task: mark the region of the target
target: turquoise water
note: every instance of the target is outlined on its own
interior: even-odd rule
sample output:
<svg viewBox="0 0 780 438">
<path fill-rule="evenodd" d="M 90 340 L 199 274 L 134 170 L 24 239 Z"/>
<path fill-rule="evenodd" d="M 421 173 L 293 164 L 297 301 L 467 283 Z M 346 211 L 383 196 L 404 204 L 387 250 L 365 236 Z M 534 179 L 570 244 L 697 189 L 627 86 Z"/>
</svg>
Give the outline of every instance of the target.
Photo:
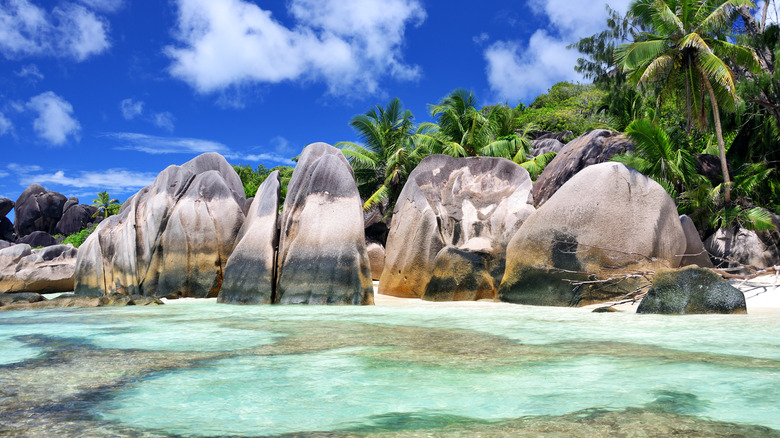
<svg viewBox="0 0 780 438">
<path fill-rule="evenodd" d="M 780 319 L 772 315 L 698 316 L 664 316 L 609 313 L 595 314 L 576 309 L 481 304 L 402 307 L 227 306 L 205 300 L 172 302 L 164 306 L 50 310 L 0 313 L 0 430 L 32 435 L 40 431 L 56 431 L 57 436 L 78 436 L 86 429 L 98 436 L 274 436 L 286 434 L 320 436 L 474 436 L 507 436 L 549 434 L 589 436 L 645 431 L 647 436 L 681 435 L 702 436 L 777 436 L 780 424 Z M 35 405 L 47 406 L 33 416 L 27 411 Z"/>
</svg>

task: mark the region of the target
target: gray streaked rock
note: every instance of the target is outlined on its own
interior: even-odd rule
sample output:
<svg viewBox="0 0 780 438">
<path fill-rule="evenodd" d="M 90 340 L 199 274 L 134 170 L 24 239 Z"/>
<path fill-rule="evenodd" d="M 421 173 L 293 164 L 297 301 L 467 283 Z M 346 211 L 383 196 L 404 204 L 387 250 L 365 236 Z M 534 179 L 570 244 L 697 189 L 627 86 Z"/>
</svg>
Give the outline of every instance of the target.
<svg viewBox="0 0 780 438">
<path fill-rule="evenodd" d="M 594 130 L 578 137 L 565 145 L 554 159 L 547 165 L 542 173 L 534 183 L 533 196 L 537 208 L 544 204 L 559 188 L 580 171 L 590 165 L 606 162 L 615 155 L 629 151 L 633 149 L 633 144 L 619 133 L 606 130 Z"/>
<path fill-rule="evenodd" d="M 467 251 L 487 254 L 478 258 L 488 262 L 487 270 L 494 276 L 496 284 L 500 281 L 504 266 L 504 254 L 507 244 L 523 222 L 533 211 L 531 193 L 532 184 L 527 171 L 509 160 L 489 157 L 455 158 L 442 155 L 432 155 L 424 159 L 411 174 L 396 204 L 386 248 L 385 267 L 379 283 L 379 293 L 402 297 L 419 297 L 424 294 L 433 274 L 437 255 L 446 247 L 452 247 L 461 252 Z M 448 291 L 431 291 L 429 296 L 448 296 Z M 450 284 L 447 280 L 442 279 L 437 285 Z M 442 261 L 442 265 L 450 265 L 451 261 Z M 469 256 L 462 260 L 477 260 Z"/>
<path fill-rule="evenodd" d="M 278 252 L 277 285 L 274 302 L 281 304 L 373 304 L 373 289 L 369 259 L 366 251 L 362 205 L 356 186 L 352 169 L 340 150 L 324 143 L 314 143 L 304 148 L 289 183 L 281 220 L 280 239 Z"/>
<path fill-rule="evenodd" d="M 34 248 L 37 247 L 45 247 L 58 244 L 57 243 L 53 236 L 46 232 L 42 231 L 35 231 L 25 236 L 17 239 L 16 243 L 21 244 L 27 244 Z"/>
<path fill-rule="evenodd" d="M 279 232 L 277 228 L 281 186 L 278 171 L 273 171 L 258 189 L 243 225 L 237 236 L 237 244 L 227 263 L 222 288 L 218 296 L 218 302 L 230 304 L 272 304 L 274 297 L 274 271 L 276 267 L 276 248 L 278 244 Z"/>
<path fill-rule="evenodd" d="M 686 249 L 680 265 L 682 267 L 692 265 L 696 265 L 705 268 L 714 268 L 713 264 L 695 226 L 690 218 L 686 215 L 681 215 L 680 218 L 681 225 L 685 234 L 686 242 Z"/>
<path fill-rule="evenodd" d="M 5 198 L 0 197 L 0 218 L 5 217 L 14 207 L 14 203 L 11 199 Z"/>
<path fill-rule="evenodd" d="M 674 201 L 658 183 L 621 163 L 602 163 L 585 168 L 566 183 L 541 207 L 526 220 L 517 232 L 507 248 L 507 267 L 498 294 L 501 301 L 524 304 L 561 306 L 586 305 L 613 300 L 645 284 L 641 277 L 630 277 L 622 280 L 622 276 L 665 267 L 677 268 L 687 245 Z M 581 282 L 609 278 L 621 279 L 605 283 L 576 285 Z"/>
<path fill-rule="evenodd" d="M 70 245 L 55 245 L 38 249 L 32 249 L 26 244 L 18 244 L 0 251 L 0 293 L 36 292 L 41 293 L 48 293 L 72 291 L 74 287 L 74 276 L 77 250 Z"/>
<path fill-rule="evenodd" d="M 158 175 L 153 184 L 144 188 L 129 198 L 123 205 L 119 213 L 103 220 L 80 248 L 76 269 L 76 293 L 84 295 L 101 296 L 119 292 L 127 295 L 166 296 L 174 294 L 187 297 L 215 297 L 221 287 L 225 266 L 235 244 L 235 238 L 244 220 L 243 208 L 245 201 L 240 179 L 223 157 L 215 153 L 205 153 L 180 166 L 169 166 Z"/>
</svg>

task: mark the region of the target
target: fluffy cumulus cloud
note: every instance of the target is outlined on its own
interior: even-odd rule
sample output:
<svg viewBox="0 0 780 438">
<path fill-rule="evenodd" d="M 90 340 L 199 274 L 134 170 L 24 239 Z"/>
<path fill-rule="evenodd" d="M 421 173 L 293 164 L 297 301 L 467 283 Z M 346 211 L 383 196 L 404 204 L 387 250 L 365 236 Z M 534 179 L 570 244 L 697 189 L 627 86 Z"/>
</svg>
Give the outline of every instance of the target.
<svg viewBox="0 0 780 438">
<path fill-rule="evenodd" d="M 580 53 L 565 47 L 584 37 L 600 32 L 606 24 L 607 13 L 603 5 L 599 6 L 588 0 L 529 0 L 528 4 L 534 14 L 543 18 L 550 24 L 545 28 L 541 28 L 534 32 L 528 41 L 497 41 L 487 47 L 484 52 L 488 81 L 495 98 L 498 101 L 522 99 L 527 104 L 537 95 L 544 92 L 557 82 L 564 81 L 579 81 L 584 78 L 573 70 Z M 609 4 L 612 8 L 622 12 L 626 11 L 630 0 L 610 0 Z"/>
<path fill-rule="evenodd" d="M 180 43 L 165 50 L 172 60 L 170 74 L 185 81 L 203 94 L 252 83 L 276 83 L 284 81 L 324 81 L 332 94 L 371 94 L 377 92 L 380 78 L 387 76 L 399 80 L 413 80 L 420 76 L 419 67 L 404 63 L 402 52 L 406 27 L 420 25 L 427 15 L 418 0 L 292 0 L 287 4 L 290 15 L 295 21 L 295 26 L 287 27 L 256 4 L 242 0 L 178 0 L 178 24 L 175 35 Z"/>
<path fill-rule="evenodd" d="M 54 145 L 61 145 L 65 143 L 69 137 L 78 138 L 81 127 L 79 123 L 73 116 L 73 109 L 72 105 L 61 97 L 50 91 L 48 91 L 32 98 L 27 102 L 26 107 L 38 114 L 33 123 L 33 128 L 39 137 Z"/>
<path fill-rule="evenodd" d="M 82 61 L 92 55 L 101 53 L 110 47 L 107 21 L 83 5 L 74 3 L 59 3 L 49 12 L 27 0 L 2 0 L 0 4 L 0 51 L 7 59 L 33 55 L 42 55 L 73 58 L 77 61 Z"/>
</svg>

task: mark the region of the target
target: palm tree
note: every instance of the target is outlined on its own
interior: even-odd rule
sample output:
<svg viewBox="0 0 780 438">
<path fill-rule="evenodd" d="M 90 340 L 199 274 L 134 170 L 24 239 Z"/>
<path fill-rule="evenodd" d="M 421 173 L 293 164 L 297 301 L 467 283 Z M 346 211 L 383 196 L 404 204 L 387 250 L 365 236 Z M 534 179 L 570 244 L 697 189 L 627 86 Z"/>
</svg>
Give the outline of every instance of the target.
<svg viewBox="0 0 780 438">
<path fill-rule="evenodd" d="M 413 141 L 414 132 L 413 115 L 409 110 L 404 110 L 403 105 L 398 98 L 394 98 L 384 108 L 378 106 L 364 114 L 355 116 L 349 123 L 357 132 L 363 145 L 351 142 L 340 142 L 336 145 L 348 159 L 354 171 L 359 193 L 364 200 L 363 211 L 369 211 L 388 202 L 390 211 L 410 173 L 423 157 L 415 148 Z"/>
<path fill-rule="evenodd" d="M 696 161 L 692 154 L 684 149 L 674 147 L 668 134 L 658 125 L 649 119 L 637 119 L 630 123 L 625 132 L 625 136 L 631 140 L 634 145 L 634 150 L 632 154 L 617 155 L 611 160 L 620 162 L 632 167 L 653 179 L 660 184 L 674 197 L 678 191 L 685 191 L 688 187 L 700 184 L 703 178 L 696 171 Z"/>
<path fill-rule="evenodd" d="M 95 217 L 102 214 L 104 218 L 106 218 L 118 212 L 121 206 L 120 202 L 116 199 L 111 199 L 107 191 L 102 191 L 98 193 L 98 198 L 93 200 L 92 206 L 97 207 L 96 211 L 92 216 Z"/>
<path fill-rule="evenodd" d="M 760 63 L 752 49 L 732 43 L 718 37 L 729 28 L 739 6 L 754 6 L 750 0 L 637 0 L 630 5 L 630 13 L 654 32 L 644 34 L 645 40 L 619 46 L 616 52 L 616 60 L 621 67 L 628 71 L 629 79 L 640 86 L 657 84 L 664 93 L 673 92 L 681 81 L 684 85 L 688 126 L 696 115 L 701 122 L 705 121 L 704 107 L 705 95 L 709 97 L 714 123 L 724 181 L 724 196 L 726 203 L 730 203 L 730 179 L 725 154 L 719 107 L 732 108 L 738 98 L 736 91 L 734 73 L 723 59 L 727 59 L 756 71 Z"/>
<path fill-rule="evenodd" d="M 415 140 L 431 153 L 440 153 L 456 157 L 477 156 L 503 157 L 518 162 L 524 161 L 525 155 L 530 151 L 531 143 L 528 135 L 534 128 L 529 125 L 519 136 L 517 130 L 517 109 L 504 105 L 498 105 L 476 109 L 477 100 L 472 92 L 464 89 L 456 89 L 443 99 L 441 103 L 430 106 L 430 113 L 436 119 L 436 123 L 424 123 L 420 125 Z"/>
</svg>

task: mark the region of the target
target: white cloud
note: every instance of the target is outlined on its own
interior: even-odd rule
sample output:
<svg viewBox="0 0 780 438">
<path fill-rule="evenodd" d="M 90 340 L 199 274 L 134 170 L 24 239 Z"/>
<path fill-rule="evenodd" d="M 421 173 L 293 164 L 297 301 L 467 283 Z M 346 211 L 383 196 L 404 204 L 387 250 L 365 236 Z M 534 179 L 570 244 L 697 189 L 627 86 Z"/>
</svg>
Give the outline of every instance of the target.
<svg viewBox="0 0 780 438">
<path fill-rule="evenodd" d="M 132 150 L 152 154 L 169 154 L 173 153 L 190 154 L 198 154 L 208 152 L 217 152 L 224 155 L 230 153 L 230 149 L 223 144 L 207 140 L 188 138 L 164 137 L 155 136 L 137 133 L 109 133 L 102 136 L 118 141 L 122 145 L 115 147 L 120 150 Z"/>
<path fill-rule="evenodd" d="M 16 72 L 16 75 L 25 78 L 27 78 L 33 81 L 44 80 L 44 75 L 39 71 L 38 67 L 34 64 L 29 64 L 21 67 L 20 71 Z"/>
<path fill-rule="evenodd" d="M 6 118 L 3 113 L 0 113 L 0 136 L 4 135 L 12 130 L 13 128 L 11 121 Z"/>
<path fill-rule="evenodd" d="M 119 144 L 114 149 L 121 150 L 131 150 L 151 154 L 199 154 L 209 152 L 215 152 L 219 153 L 229 160 L 256 161 L 271 161 L 286 164 L 292 164 L 289 156 L 281 155 L 292 150 L 284 137 L 275 137 L 269 142 L 276 151 L 272 153 L 251 153 L 233 150 L 221 143 L 208 140 L 190 138 L 168 137 L 163 137 L 137 133 L 120 132 L 102 134 L 102 137 L 114 140 Z"/>
<path fill-rule="evenodd" d="M 43 185 L 52 184 L 77 188 L 92 188 L 123 193 L 134 191 L 151 184 L 156 177 L 156 173 L 130 171 L 123 169 L 102 169 L 98 171 L 80 171 L 72 175 L 68 175 L 63 171 L 59 170 L 52 173 L 29 173 L 20 175 L 20 183 L 25 186 L 34 183 Z"/>
<path fill-rule="evenodd" d="M 297 21 L 292 28 L 286 27 L 257 5 L 243 0 L 178 0 L 178 26 L 176 33 L 179 45 L 166 47 L 166 53 L 172 58 L 171 75 L 185 81 L 201 93 L 209 93 L 249 83 L 276 83 L 284 81 L 324 81 L 332 94 L 371 94 L 378 91 L 378 80 L 385 76 L 400 80 L 414 80 L 420 76 L 419 67 L 405 64 L 402 55 L 405 28 L 409 25 L 418 26 L 425 18 L 425 12 L 417 0 L 292 0 L 288 5 L 289 14 Z"/>
<path fill-rule="evenodd" d="M 95 10 L 109 13 L 111 12 L 115 12 L 124 6 L 124 0 L 79 0 L 82 4 L 86 5 Z"/>
<path fill-rule="evenodd" d="M 0 178 L 3 178 L 9 175 L 9 173 L 8 172 L 0 171 Z M 4 197 L 5 196 L 0 196 L 0 197 Z"/>
<path fill-rule="evenodd" d="M 144 102 L 140 101 L 136 101 L 132 98 L 123 99 L 120 103 L 120 109 L 125 120 L 131 120 L 143 113 Z"/>
<path fill-rule="evenodd" d="M 23 174 L 32 172 L 36 172 L 42 170 L 41 166 L 35 165 L 21 165 L 17 163 L 10 163 L 6 166 L 9 171 L 19 174 Z"/>
<path fill-rule="evenodd" d="M 152 122 L 157 126 L 171 132 L 174 130 L 174 122 L 175 118 L 171 113 L 166 111 L 166 112 L 157 113 L 152 116 Z"/>
<path fill-rule="evenodd" d="M 290 157 L 281 156 L 281 155 L 273 153 L 262 153 L 258 154 L 228 154 L 224 156 L 228 159 L 239 161 L 249 161 L 253 162 L 264 161 L 269 161 L 279 163 L 285 165 L 292 165 L 293 163 Z"/>
<path fill-rule="evenodd" d="M 527 43 L 519 41 L 497 41 L 486 48 L 484 52 L 488 81 L 495 101 L 514 101 L 521 98 L 527 105 L 539 94 L 544 92 L 557 82 L 564 81 L 583 81 L 582 76 L 573 70 L 580 55 L 577 51 L 566 47 L 582 38 L 601 31 L 605 28 L 607 15 L 604 5 L 598 6 L 589 0 L 528 0 L 531 11 L 549 21 L 548 28 L 535 31 Z M 609 6 L 624 13 L 630 0 L 610 0 Z"/>
<path fill-rule="evenodd" d="M 54 7 L 50 13 L 27 0 L 8 0 L 0 5 L 0 52 L 7 58 L 35 55 L 45 55 L 59 57 L 69 57 L 81 62 L 92 55 L 101 53 L 110 47 L 107 35 L 108 27 L 107 21 L 81 5 L 70 3 L 64 3 Z"/>
<path fill-rule="evenodd" d="M 78 135 L 81 128 L 80 124 L 73 116 L 73 108 L 71 104 L 53 92 L 49 91 L 31 98 L 26 105 L 27 108 L 38 113 L 38 117 L 33 121 L 33 127 L 38 136 L 54 145 L 60 145 L 64 144 L 69 136 L 78 139 Z"/>
</svg>

